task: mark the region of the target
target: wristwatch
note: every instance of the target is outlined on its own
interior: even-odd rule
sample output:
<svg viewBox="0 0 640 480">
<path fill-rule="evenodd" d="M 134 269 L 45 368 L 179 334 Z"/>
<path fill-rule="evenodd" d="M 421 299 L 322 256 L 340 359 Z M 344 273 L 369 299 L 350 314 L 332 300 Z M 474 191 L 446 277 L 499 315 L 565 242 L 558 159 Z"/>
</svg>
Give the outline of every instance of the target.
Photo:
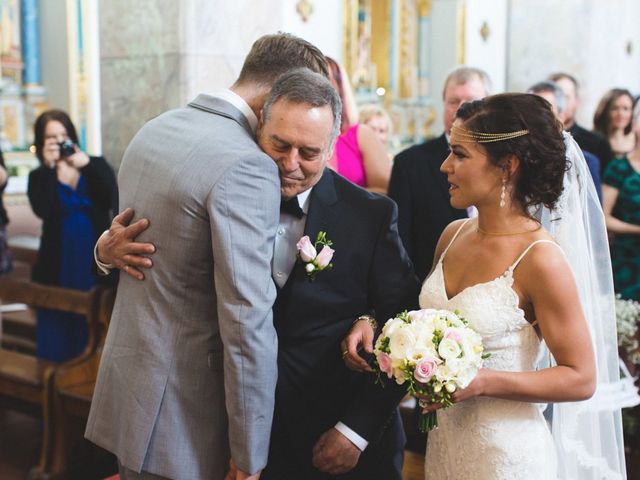
<svg viewBox="0 0 640 480">
<path fill-rule="evenodd" d="M 377 322 L 373 316 L 369 315 L 362 315 L 355 319 L 356 320 L 352 323 L 354 324 L 360 321 L 366 321 L 373 330 L 375 334 L 376 331 L 377 333 L 378 326 Z"/>
</svg>

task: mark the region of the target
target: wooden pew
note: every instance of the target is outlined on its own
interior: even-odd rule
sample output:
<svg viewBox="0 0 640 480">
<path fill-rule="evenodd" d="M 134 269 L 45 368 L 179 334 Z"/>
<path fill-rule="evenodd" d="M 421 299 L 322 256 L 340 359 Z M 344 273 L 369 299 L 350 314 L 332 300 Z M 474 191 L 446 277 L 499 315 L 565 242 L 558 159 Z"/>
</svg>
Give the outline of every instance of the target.
<svg viewBox="0 0 640 480">
<path fill-rule="evenodd" d="M 0 300 L 4 303 L 23 303 L 34 308 L 45 308 L 84 315 L 87 319 L 89 334 L 88 344 L 82 354 L 75 358 L 61 364 L 43 360 L 31 355 L 0 349 L 0 405 L 42 416 L 44 421 L 43 438 L 43 445 L 40 462 L 37 471 L 46 471 L 51 440 L 55 427 L 55 420 L 51 414 L 52 391 L 53 375 L 58 367 L 71 365 L 88 357 L 95 351 L 99 342 L 98 317 L 103 288 L 98 286 L 87 292 L 38 284 L 31 282 L 8 279 L 0 279 Z"/>
<path fill-rule="evenodd" d="M 76 474 L 86 468 L 81 464 L 96 463 L 105 463 L 105 459 L 100 457 L 100 452 L 86 448 L 82 455 L 77 454 L 79 444 L 86 442 L 83 438 L 98 372 L 102 350 L 115 300 L 115 289 L 104 289 L 101 295 L 96 320 L 96 338 L 98 342 L 90 354 L 76 361 L 65 364 L 56 369 L 53 376 L 51 399 L 51 413 L 47 416 L 55 427 L 51 440 L 51 444 L 47 446 L 45 469 L 43 472 L 48 479 L 66 478 L 73 468 Z"/>
</svg>

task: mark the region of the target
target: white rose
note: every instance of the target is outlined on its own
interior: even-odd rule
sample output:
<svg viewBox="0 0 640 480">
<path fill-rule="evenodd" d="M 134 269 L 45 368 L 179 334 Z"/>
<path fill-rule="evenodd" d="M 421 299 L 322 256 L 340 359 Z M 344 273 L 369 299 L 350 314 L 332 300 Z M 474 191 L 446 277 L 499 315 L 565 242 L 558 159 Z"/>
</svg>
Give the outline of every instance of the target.
<svg viewBox="0 0 640 480">
<path fill-rule="evenodd" d="M 471 364 L 469 364 L 458 370 L 456 377 L 456 383 L 459 388 L 463 389 L 467 387 L 475 377 L 478 371 L 477 367 Z"/>
<path fill-rule="evenodd" d="M 404 359 L 408 357 L 408 351 L 416 345 L 416 339 L 414 334 L 410 329 L 405 326 L 399 326 L 390 337 L 389 347 L 390 349 L 390 356 L 394 359 Z"/>
<path fill-rule="evenodd" d="M 438 352 L 441 358 L 445 359 L 445 360 L 457 358 L 461 353 L 461 349 L 459 344 L 453 339 L 446 338 L 441 340 L 438 348 Z"/>
<path fill-rule="evenodd" d="M 448 328 L 448 323 L 445 317 L 438 315 L 434 320 L 434 329 L 443 332 Z"/>
<path fill-rule="evenodd" d="M 448 311 L 441 311 L 441 313 L 453 327 L 464 327 L 464 324 L 456 314 L 452 312 Z"/>
<path fill-rule="evenodd" d="M 392 318 L 387 321 L 384 326 L 381 334 L 387 337 L 391 337 L 393 333 L 399 326 L 404 325 L 405 325 L 405 322 L 397 318 Z"/>
<path fill-rule="evenodd" d="M 430 349 L 426 348 L 419 344 L 412 348 L 408 349 L 408 359 L 411 363 L 416 364 L 421 360 L 425 358 L 435 358 Z"/>
<path fill-rule="evenodd" d="M 452 377 L 452 375 L 449 368 L 448 368 L 446 364 L 441 364 L 443 365 L 440 365 L 436 373 L 436 378 L 440 383 L 444 384 L 448 382 Z"/>
</svg>

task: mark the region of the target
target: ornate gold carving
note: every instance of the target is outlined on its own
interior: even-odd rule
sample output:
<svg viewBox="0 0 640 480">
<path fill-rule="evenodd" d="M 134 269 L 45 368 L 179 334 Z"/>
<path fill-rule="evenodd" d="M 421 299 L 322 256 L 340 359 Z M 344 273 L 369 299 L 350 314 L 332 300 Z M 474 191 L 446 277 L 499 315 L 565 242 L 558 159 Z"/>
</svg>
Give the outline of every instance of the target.
<svg viewBox="0 0 640 480">
<path fill-rule="evenodd" d="M 313 12 L 313 7 L 312 3 L 308 0 L 299 0 L 296 5 L 296 11 L 299 15 L 303 22 L 307 22 Z"/>
<path fill-rule="evenodd" d="M 457 6 L 457 63 L 461 65 L 465 63 L 466 54 L 466 50 L 465 46 L 466 36 L 465 32 L 466 28 L 466 7 L 461 1 Z"/>
<path fill-rule="evenodd" d="M 491 31 L 487 22 L 488 21 L 484 21 L 480 29 L 480 36 L 485 43 L 490 35 Z"/>
<path fill-rule="evenodd" d="M 432 8 L 433 4 L 433 0 L 416 0 L 416 4 L 418 11 L 419 16 L 424 17 L 428 16 Z"/>
</svg>

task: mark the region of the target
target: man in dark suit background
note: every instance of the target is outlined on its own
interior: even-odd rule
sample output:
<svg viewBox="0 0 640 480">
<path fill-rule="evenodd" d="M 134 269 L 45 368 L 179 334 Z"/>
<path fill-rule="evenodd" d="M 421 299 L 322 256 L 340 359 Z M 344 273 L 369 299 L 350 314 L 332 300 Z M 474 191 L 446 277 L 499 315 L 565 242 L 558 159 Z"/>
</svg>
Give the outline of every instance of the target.
<svg viewBox="0 0 640 480">
<path fill-rule="evenodd" d="M 531 86 L 526 93 L 531 93 L 539 96 L 545 99 L 550 103 L 552 110 L 560 122 L 564 123 L 564 117 L 566 109 L 566 105 L 564 93 L 560 87 L 556 83 L 549 81 L 541 81 Z M 600 163 L 598 157 L 587 151 L 582 151 L 597 192 L 598 197 L 602 202 L 602 189 L 600 175 Z"/>
<path fill-rule="evenodd" d="M 400 235 L 414 266 L 418 279 L 422 282 L 432 268 L 433 257 L 437 242 L 444 229 L 451 221 L 468 216 L 468 211 L 453 208 L 450 204 L 447 177 L 440 170 L 440 166 L 449 154 L 448 136 L 458 107 L 464 102 L 482 98 L 490 93 L 491 83 L 487 74 L 482 70 L 470 67 L 459 67 L 448 75 L 445 81 L 443 92 L 444 109 L 443 118 L 445 130 L 441 136 L 418 145 L 413 146 L 395 156 L 388 194 L 397 203 L 399 212 L 398 225 Z"/>
<path fill-rule="evenodd" d="M 339 130 L 341 109 L 339 97 L 327 79 L 308 71 L 295 71 L 280 78 L 265 102 L 257 135 L 259 144 L 277 163 L 281 181 L 282 206 L 276 238 L 272 272 L 278 291 L 274 311 L 274 323 L 278 336 L 278 381 L 269 459 L 261 478 L 265 480 L 375 479 L 400 480 L 405 439 L 396 406 L 404 393 L 391 385 L 384 389 L 374 385 L 372 376 L 348 370 L 343 363 L 340 343 L 356 321 L 372 321 L 373 315 L 382 321 L 417 304 L 418 283 L 397 231 L 397 212 L 395 204 L 385 197 L 365 191 L 326 168 Z M 313 280 L 308 276 L 305 263 L 296 258 L 296 244 L 304 234 L 313 241 L 324 231 L 334 250 L 333 268 L 318 271 Z M 101 248 L 108 260 L 115 260 L 105 249 Z"/>
<path fill-rule="evenodd" d="M 599 159 L 600 167 L 601 174 L 613 156 L 608 140 L 594 132 L 587 130 L 576 123 L 575 115 L 579 104 L 579 85 L 577 79 L 568 73 L 562 72 L 558 72 L 549 76 L 549 79 L 558 85 L 563 91 L 565 98 L 565 103 L 563 115 L 564 128 L 572 135 L 582 150 L 592 153 Z"/>
</svg>

